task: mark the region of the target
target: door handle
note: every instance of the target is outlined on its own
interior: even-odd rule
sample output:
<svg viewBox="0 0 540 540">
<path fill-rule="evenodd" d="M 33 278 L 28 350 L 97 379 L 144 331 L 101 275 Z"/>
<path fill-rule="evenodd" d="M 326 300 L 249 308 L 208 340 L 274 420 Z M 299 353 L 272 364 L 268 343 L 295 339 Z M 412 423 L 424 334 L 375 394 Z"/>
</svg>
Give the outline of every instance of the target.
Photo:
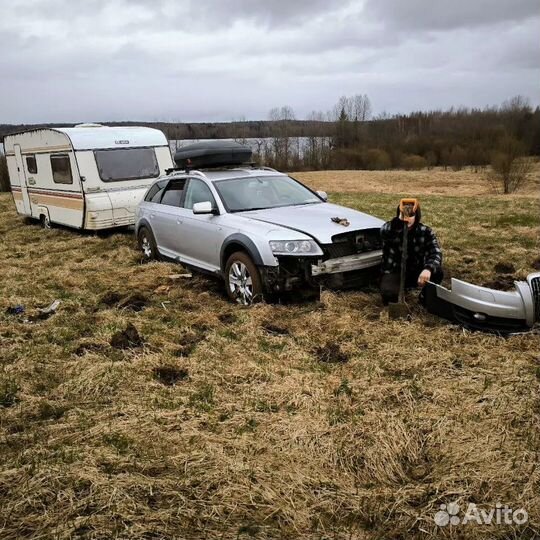
<svg viewBox="0 0 540 540">
<path fill-rule="evenodd" d="M 177 219 L 176 223 L 178 224 L 182 224 L 183 222 L 183 220 Z"/>
<path fill-rule="evenodd" d="M 150 218 L 154 218 L 155 216 L 155 214 L 150 214 Z"/>
</svg>

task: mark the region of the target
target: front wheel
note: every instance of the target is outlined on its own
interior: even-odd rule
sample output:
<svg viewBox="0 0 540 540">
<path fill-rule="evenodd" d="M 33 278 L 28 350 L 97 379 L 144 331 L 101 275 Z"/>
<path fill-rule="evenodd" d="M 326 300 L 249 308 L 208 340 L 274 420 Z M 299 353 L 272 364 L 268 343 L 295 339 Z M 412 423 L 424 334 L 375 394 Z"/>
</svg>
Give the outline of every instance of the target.
<svg viewBox="0 0 540 540">
<path fill-rule="evenodd" d="M 225 277 L 228 295 L 231 300 L 242 305 L 249 305 L 263 300 L 263 289 L 260 274 L 257 268 L 249 256 L 244 252 L 239 251 L 232 254 L 227 261 L 225 269 Z"/>
</svg>

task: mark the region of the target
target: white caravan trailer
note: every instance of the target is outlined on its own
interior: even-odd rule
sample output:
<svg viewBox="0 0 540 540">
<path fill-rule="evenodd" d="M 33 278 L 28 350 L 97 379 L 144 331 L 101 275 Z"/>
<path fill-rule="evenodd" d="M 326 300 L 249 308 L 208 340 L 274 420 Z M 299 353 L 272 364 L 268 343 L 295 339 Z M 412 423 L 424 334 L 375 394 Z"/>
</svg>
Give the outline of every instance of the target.
<svg viewBox="0 0 540 540">
<path fill-rule="evenodd" d="M 173 165 L 169 146 L 165 135 L 159 130 L 143 127 L 109 127 L 96 124 L 82 124 L 72 128 L 56 128 L 36 129 L 7 136 L 3 139 L 13 197 L 19 214 L 39 219 L 45 227 L 56 223 L 78 228 L 96 230 L 134 224 L 136 207 L 150 183 Z"/>
</svg>

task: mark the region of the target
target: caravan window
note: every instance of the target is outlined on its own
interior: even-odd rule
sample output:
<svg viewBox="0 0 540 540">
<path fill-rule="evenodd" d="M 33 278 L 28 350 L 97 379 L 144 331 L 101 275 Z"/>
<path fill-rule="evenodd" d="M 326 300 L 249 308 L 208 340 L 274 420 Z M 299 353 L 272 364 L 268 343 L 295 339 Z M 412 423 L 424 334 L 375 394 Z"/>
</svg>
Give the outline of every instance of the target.
<svg viewBox="0 0 540 540">
<path fill-rule="evenodd" d="M 50 160 L 54 183 L 61 184 L 72 184 L 73 182 L 72 174 L 69 155 L 65 154 L 54 154 L 50 156 Z"/>
<path fill-rule="evenodd" d="M 30 155 L 26 157 L 26 160 L 27 170 L 29 174 L 37 174 L 37 164 L 36 160 L 35 155 Z"/>
<path fill-rule="evenodd" d="M 120 148 L 122 149 L 98 150 L 94 152 L 100 177 L 105 182 L 142 179 L 145 178 L 154 178 L 159 176 L 159 169 L 154 149 L 152 148 Z"/>
</svg>

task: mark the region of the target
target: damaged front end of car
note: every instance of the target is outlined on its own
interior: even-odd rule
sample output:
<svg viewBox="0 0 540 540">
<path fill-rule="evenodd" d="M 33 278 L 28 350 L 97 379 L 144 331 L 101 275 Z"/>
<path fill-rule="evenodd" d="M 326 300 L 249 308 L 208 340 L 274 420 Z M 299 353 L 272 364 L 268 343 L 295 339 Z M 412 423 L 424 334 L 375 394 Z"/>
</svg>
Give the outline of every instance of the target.
<svg viewBox="0 0 540 540">
<path fill-rule="evenodd" d="M 501 291 L 475 285 L 453 278 L 450 289 L 431 283 L 427 284 L 424 291 L 424 305 L 429 312 L 470 329 L 506 334 L 517 333 L 527 331 L 540 321 L 540 271 L 529 275 L 526 281 L 514 281 L 514 291 Z"/>
<path fill-rule="evenodd" d="M 281 293 L 295 290 L 308 289 L 318 289 L 322 286 L 333 289 L 344 289 L 367 286 L 378 281 L 382 256 L 380 237 L 378 228 L 362 230 L 339 234 L 332 237 L 332 244 L 320 244 L 321 255 L 312 256 L 296 256 L 276 255 L 278 266 L 260 268 L 265 288 L 269 293 Z"/>
</svg>

